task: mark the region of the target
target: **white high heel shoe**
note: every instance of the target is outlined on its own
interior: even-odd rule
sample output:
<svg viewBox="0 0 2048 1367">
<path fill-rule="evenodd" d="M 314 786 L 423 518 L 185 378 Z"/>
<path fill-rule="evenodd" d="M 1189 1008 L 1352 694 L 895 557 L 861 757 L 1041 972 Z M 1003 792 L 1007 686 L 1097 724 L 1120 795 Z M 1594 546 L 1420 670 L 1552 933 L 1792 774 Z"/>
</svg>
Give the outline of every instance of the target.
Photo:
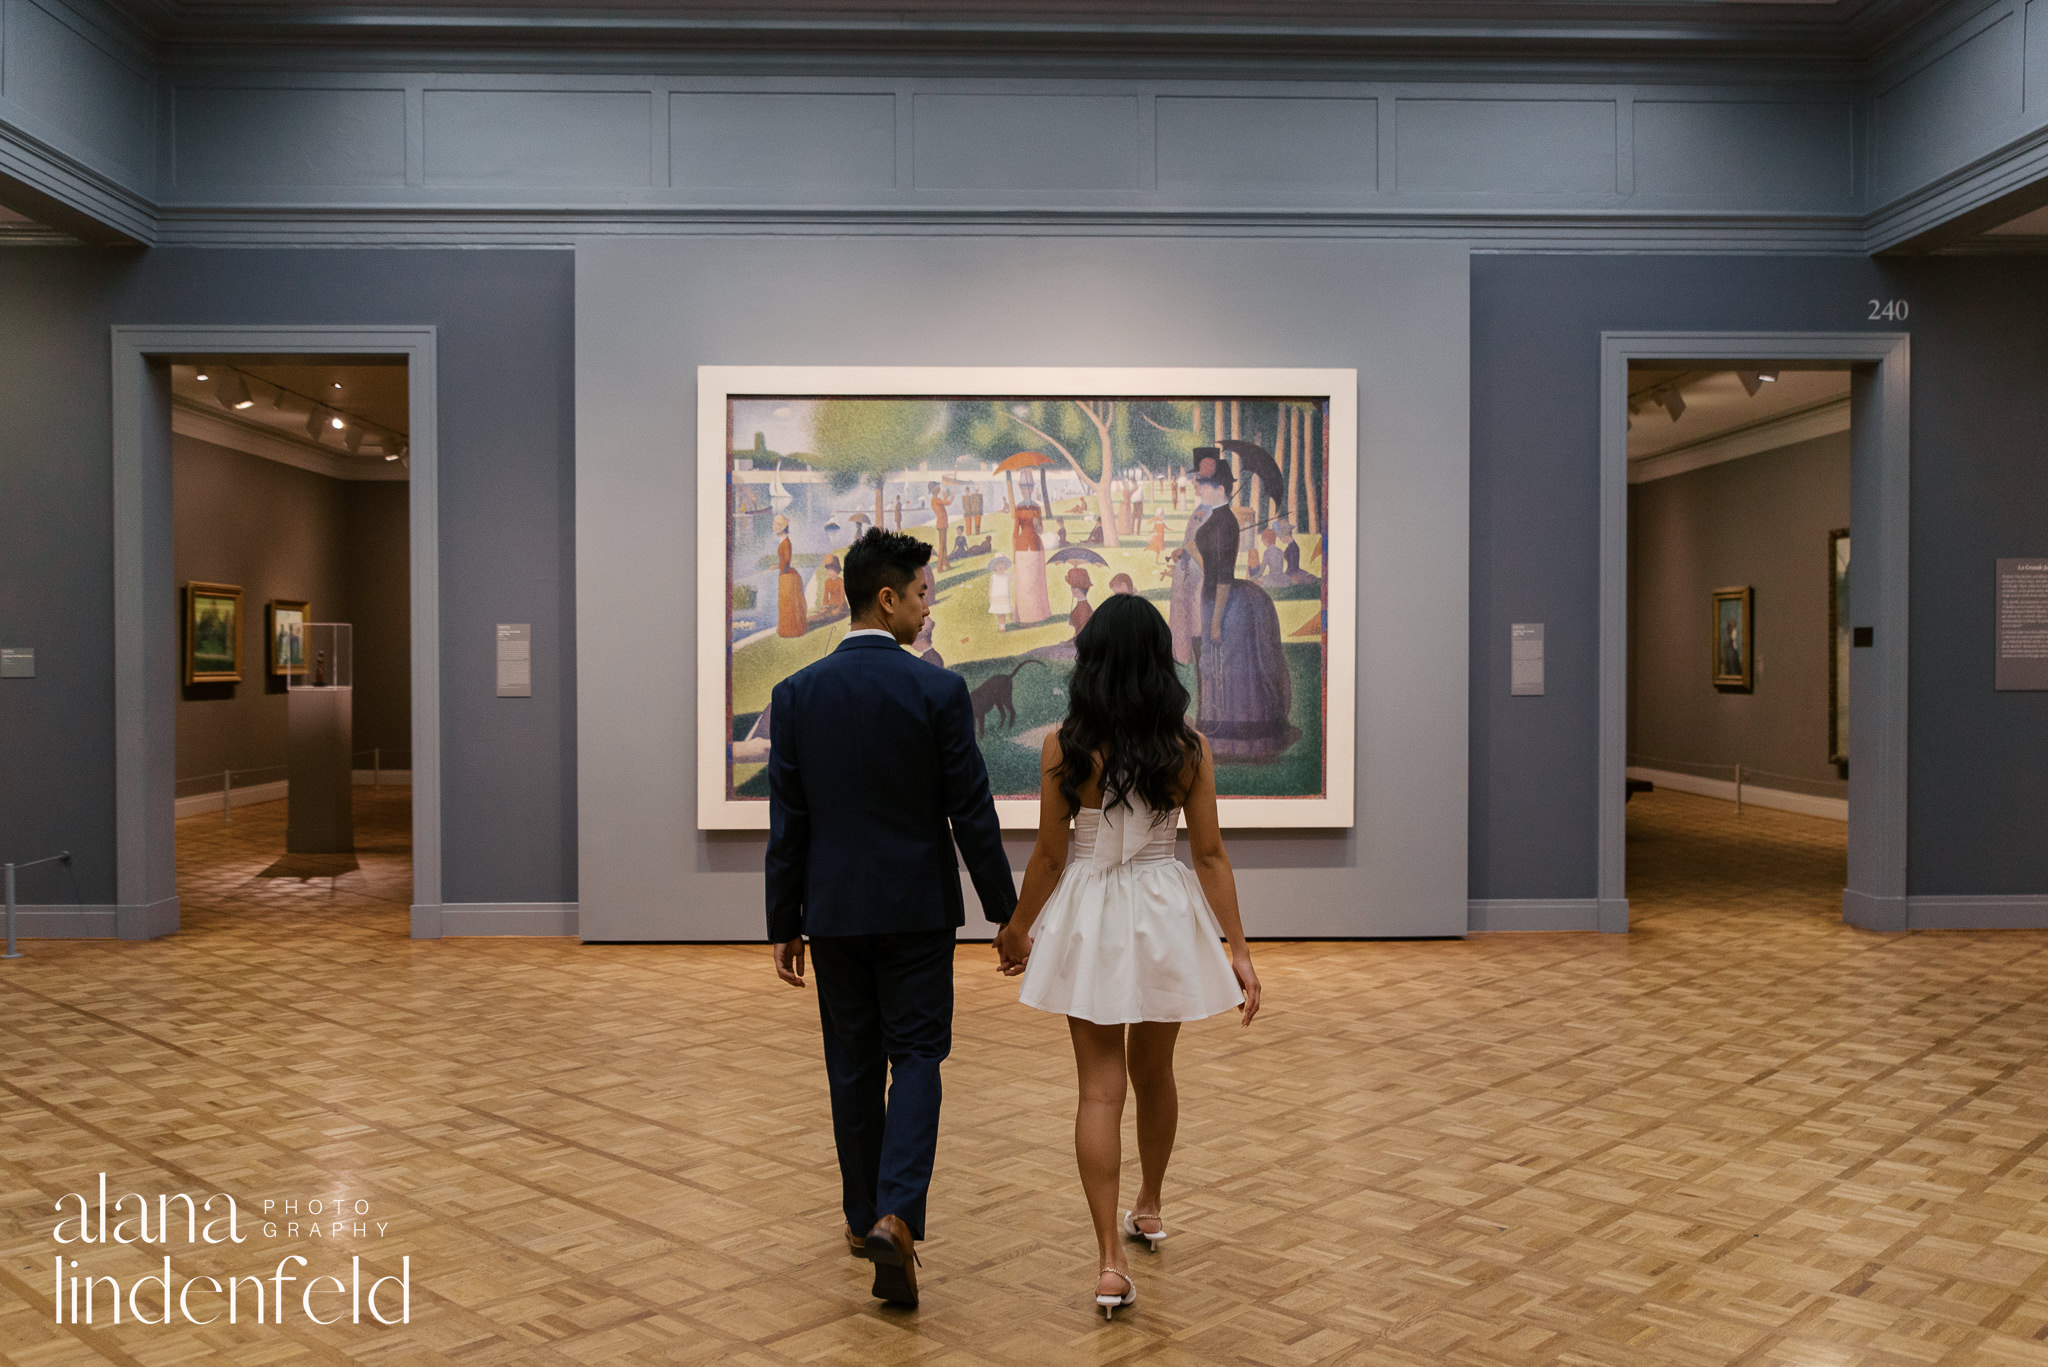
<svg viewBox="0 0 2048 1367">
<path fill-rule="evenodd" d="M 1143 1230 L 1137 1224 L 1138 1218 L 1160 1219 L 1156 1216 L 1138 1217 L 1127 1211 L 1122 1218 L 1122 1230 L 1127 1239 L 1135 1241 L 1142 1240 L 1153 1250 L 1168 1237 L 1161 1222 L 1161 1229 L 1156 1233 Z"/>
<path fill-rule="evenodd" d="M 1125 1283 L 1125 1291 L 1120 1294 L 1102 1294 L 1099 1290 L 1095 1296 L 1095 1303 L 1103 1309 L 1106 1321 L 1113 1319 L 1114 1309 L 1131 1306 L 1136 1300 L 1135 1284 L 1129 1275 L 1112 1268 L 1104 1268 L 1098 1276 L 1098 1289 L 1101 1274 L 1115 1275 Z"/>
</svg>

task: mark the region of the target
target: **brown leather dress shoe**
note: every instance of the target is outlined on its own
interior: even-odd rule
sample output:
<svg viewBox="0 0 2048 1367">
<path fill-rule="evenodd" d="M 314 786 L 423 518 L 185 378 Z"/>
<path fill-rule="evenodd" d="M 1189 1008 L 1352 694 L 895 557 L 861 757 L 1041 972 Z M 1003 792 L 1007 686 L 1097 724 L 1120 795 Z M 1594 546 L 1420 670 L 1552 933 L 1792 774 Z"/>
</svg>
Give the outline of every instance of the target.
<svg viewBox="0 0 2048 1367">
<path fill-rule="evenodd" d="M 876 1298 L 889 1303 L 912 1307 L 918 1305 L 914 1240 L 905 1222 L 895 1215 L 883 1215 L 864 1239 L 865 1254 L 874 1266 L 875 1272 L 872 1293 Z"/>
<path fill-rule="evenodd" d="M 847 1224 L 844 1228 L 844 1238 L 850 1254 L 857 1258 L 866 1256 L 864 1239 L 860 1236 L 855 1234 L 851 1226 Z"/>
</svg>

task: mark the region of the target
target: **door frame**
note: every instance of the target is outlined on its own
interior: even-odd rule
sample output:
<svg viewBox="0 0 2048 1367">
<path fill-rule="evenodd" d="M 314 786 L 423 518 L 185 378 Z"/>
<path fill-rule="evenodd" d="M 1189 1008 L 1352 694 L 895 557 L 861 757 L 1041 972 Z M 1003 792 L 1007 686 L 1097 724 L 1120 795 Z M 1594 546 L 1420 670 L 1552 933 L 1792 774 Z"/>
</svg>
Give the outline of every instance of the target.
<svg viewBox="0 0 2048 1367">
<path fill-rule="evenodd" d="M 1872 930 L 1905 930 L 1907 923 L 1907 702 L 1910 475 L 1910 335 L 1896 332 L 1601 332 L 1597 892 L 1599 929 L 1623 933 L 1629 928 L 1625 878 L 1625 792 L 1628 703 L 1628 492 L 1627 473 L 1628 367 L 1632 361 L 1683 361 L 1706 368 L 1806 363 L 1851 366 L 1851 525 L 1856 537 L 1850 574 L 1852 626 L 1874 628 L 1873 645 L 1851 652 L 1849 877 L 1842 897 L 1845 922 Z"/>
<path fill-rule="evenodd" d="M 441 900 L 441 789 L 436 328 L 429 326 L 232 327 L 114 326 L 112 330 L 112 420 L 116 879 L 116 934 L 122 938 L 149 938 L 174 932 L 179 921 L 175 863 L 175 689 L 180 630 L 174 592 L 170 402 L 165 362 L 192 356 L 313 354 L 404 356 L 408 367 L 409 538 L 414 922 L 421 906 L 438 908 Z"/>
</svg>

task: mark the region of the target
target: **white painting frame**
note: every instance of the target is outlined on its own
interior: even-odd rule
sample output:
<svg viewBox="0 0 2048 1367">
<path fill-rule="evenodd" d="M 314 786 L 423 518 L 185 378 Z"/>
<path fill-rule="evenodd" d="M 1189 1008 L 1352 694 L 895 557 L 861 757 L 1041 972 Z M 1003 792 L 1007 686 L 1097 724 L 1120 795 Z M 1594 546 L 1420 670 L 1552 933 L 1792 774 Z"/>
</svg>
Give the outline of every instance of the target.
<svg viewBox="0 0 2048 1367">
<path fill-rule="evenodd" d="M 1323 687 L 1324 789 L 1322 797 L 1226 797 L 1218 805 L 1225 828 L 1348 829 L 1354 825 L 1358 588 L 1358 371 L 1338 368 L 779 366 L 700 366 L 697 373 L 697 510 L 698 828 L 707 831 L 767 830 L 770 810 L 766 800 L 730 798 L 727 783 L 731 741 L 728 555 L 728 403 L 731 398 L 904 396 L 995 399 L 1022 396 L 1322 399 L 1327 405 L 1326 518 L 1348 518 L 1347 533 L 1326 544 L 1325 678 Z M 1033 830 L 1040 818 L 1036 799 L 1003 798 L 996 803 L 1006 830 Z"/>
</svg>

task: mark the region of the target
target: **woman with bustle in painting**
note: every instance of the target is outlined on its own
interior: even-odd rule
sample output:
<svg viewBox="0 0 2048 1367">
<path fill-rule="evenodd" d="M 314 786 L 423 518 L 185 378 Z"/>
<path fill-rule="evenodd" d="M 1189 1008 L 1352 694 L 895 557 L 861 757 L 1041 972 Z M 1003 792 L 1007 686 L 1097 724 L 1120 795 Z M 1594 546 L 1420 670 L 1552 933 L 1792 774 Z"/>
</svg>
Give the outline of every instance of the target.
<svg viewBox="0 0 2048 1367">
<path fill-rule="evenodd" d="M 1194 491 L 1196 502 L 1192 548 L 1202 566 L 1196 645 L 1198 691 L 1197 726 L 1219 757 L 1243 760 L 1271 759 L 1290 747 L 1301 733 L 1291 722 L 1291 681 L 1281 640 L 1277 611 L 1269 595 L 1257 585 L 1237 578 L 1243 529 L 1229 501 L 1236 477 L 1226 456 L 1215 447 L 1194 450 Z"/>
<path fill-rule="evenodd" d="M 1044 621 L 1052 615 L 1046 579 L 1046 557 L 1039 529 L 1043 519 L 1042 511 L 1035 502 L 1025 501 L 1016 504 L 1013 510 L 1012 578 L 1016 620 L 1019 625 L 1031 625 Z"/>
<path fill-rule="evenodd" d="M 786 638 L 802 637 L 808 629 L 808 614 L 802 575 L 793 568 L 793 546 L 788 534 L 789 520 L 785 515 L 776 515 L 771 526 L 779 538 L 777 547 L 778 571 L 778 636 Z"/>
</svg>

